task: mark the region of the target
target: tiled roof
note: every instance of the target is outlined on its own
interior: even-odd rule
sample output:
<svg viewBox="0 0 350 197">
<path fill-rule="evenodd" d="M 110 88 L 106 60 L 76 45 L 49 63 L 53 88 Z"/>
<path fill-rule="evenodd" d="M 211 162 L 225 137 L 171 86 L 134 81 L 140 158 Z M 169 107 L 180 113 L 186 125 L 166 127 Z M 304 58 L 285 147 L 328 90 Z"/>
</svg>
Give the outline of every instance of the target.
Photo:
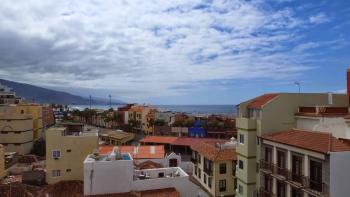
<svg viewBox="0 0 350 197">
<path fill-rule="evenodd" d="M 235 149 L 231 148 L 221 149 L 215 146 L 215 143 L 201 142 L 202 143 L 193 144 L 195 145 L 191 146 L 191 149 L 197 151 L 197 152 L 205 157 L 210 160 L 215 161 L 235 160 L 237 159 Z"/>
<path fill-rule="evenodd" d="M 129 153 L 133 158 L 134 159 L 163 159 L 165 154 L 164 146 L 162 145 L 153 146 L 147 145 L 140 145 L 142 146 L 138 146 L 138 150 L 136 152 L 135 149 L 137 147 L 133 146 L 118 146 L 120 152 L 125 153 Z M 100 154 L 107 154 L 113 151 L 114 146 L 100 146 L 99 149 Z"/>
<path fill-rule="evenodd" d="M 346 143 L 341 140 L 334 137 L 329 133 L 313 131 L 307 131 L 301 130 L 293 129 L 291 130 L 268 134 L 262 136 L 262 138 L 271 141 L 292 146 L 317 152 L 326 154 L 330 152 L 350 151 L 350 146 Z"/>
<path fill-rule="evenodd" d="M 200 138 L 182 137 L 177 137 L 159 136 L 147 136 L 141 140 L 140 141 L 140 142 L 145 143 L 165 144 L 166 144 L 182 146 L 189 146 L 202 142 L 226 142 L 227 140 L 211 138 Z"/>
<path fill-rule="evenodd" d="M 138 170 L 149 169 L 161 168 L 164 167 L 160 164 L 149 160 L 146 161 L 136 165 L 136 167 Z"/>
<path fill-rule="evenodd" d="M 146 190 L 147 191 L 133 192 L 124 193 L 108 194 L 96 195 L 88 196 L 91 197 L 180 197 L 180 193 L 174 188 L 164 188 L 164 189 Z"/>
<path fill-rule="evenodd" d="M 279 94 L 274 93 L 276 94 L 265 94 L 255 98 L 248 104 L 248 108 L 260 109 L 266 104 L 272 100 L 279 95 Z"/>
</svg>

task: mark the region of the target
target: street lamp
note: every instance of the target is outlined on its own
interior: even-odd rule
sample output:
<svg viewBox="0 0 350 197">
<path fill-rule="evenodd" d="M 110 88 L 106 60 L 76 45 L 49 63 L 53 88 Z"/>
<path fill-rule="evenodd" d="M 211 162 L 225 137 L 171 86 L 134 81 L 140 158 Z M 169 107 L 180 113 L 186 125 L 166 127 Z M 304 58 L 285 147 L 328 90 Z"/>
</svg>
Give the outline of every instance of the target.
<svg viewBox="0 0 350 197">
<path fill-rule="evenodd" d="M 301 93 L 301 83 L 297 81 L 296 81 L 293 83 L 297 86 L 298 86 L 299 93 Z"/>
</svg>

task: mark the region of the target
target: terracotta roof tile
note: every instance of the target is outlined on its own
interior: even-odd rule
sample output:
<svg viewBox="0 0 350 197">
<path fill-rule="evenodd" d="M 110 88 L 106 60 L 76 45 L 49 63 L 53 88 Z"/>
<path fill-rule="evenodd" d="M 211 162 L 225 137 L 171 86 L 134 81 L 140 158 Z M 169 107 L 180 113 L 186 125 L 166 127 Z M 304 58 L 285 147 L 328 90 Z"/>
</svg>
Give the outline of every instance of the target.
<svg viewBox="0 0 350 197">
<path fill-rule="evenodd" d="M 208 159 L 214 161 L 234 160 L 238 159 L 237 158 L 235 149 L 230 148 L 226 149 L 219 149 L 219 148 L 215 146 L 215 143 L 201 142 L 202 143 L 193 144 L 195 145 L 191 146 L 191 149 L 196 151 L 200 153 L 200 154 L 204 156 Z"/>
<path fill-rule="evenodd" d="M 291 130 L 268 134 L 262 136 L 263 139 L 292 146 L 313 151 L 328 154 L 326 153 L 333 152 L 350 151 L 350 146 L 346 143 L 341 140 L 334 137 L 329 133 L 313 131 L 307 131 L 301 130 L 293 129 Z"/>
<path fill-rule="evenodd" d="M 227 140 L 212 138 L 201 138 L 183 137 L 177 137 L 159 136 L 147 136 L 141 140 L 140 141 L 140 142 L 145 143 L 165 144 L 166 144 L 182 146 L 191 146 L 194 144 L 200 143 L 203 142 L 218 142 L 223 143 L 221 142 L 226 142 Z"/>
<path fill-rule="evenodd" d="M 123 153 L 129 153 L 132 157 L 134 159 L 163 159 L 165 155 L 165 153 L 164 146 L 162 145 L 153 146 L 149 145 L 140 145 L 142 146 L 138 146 L 138 151 L 135 155 L 135 146 L 118 146 L 119 150 Z M 99 149 L 100 154 L 107 154 L 113 151 L 114 146 L 100 146 Z"/>
<path fill-rule="evenodd" d="M 248 104 L 248 108 L 260 109 L 266 104 L 278 96 L 280 94 L 275 93 L 273 94 L 265 94 L 255 98 Z"/>
</svg>

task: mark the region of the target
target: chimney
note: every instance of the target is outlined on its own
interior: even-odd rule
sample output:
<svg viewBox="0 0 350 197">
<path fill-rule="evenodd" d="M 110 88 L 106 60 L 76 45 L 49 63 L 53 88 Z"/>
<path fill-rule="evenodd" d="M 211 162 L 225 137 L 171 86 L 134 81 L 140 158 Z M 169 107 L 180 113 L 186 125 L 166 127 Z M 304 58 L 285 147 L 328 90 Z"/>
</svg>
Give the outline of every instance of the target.
<svg viewBox="0 0 350 197">
<path fill-rule="evenodd" d="M 347 71 L 347 90 L 348 102 L 348 106 L 350 106 L 350 68 L 348 68 Z"/>
</svg>

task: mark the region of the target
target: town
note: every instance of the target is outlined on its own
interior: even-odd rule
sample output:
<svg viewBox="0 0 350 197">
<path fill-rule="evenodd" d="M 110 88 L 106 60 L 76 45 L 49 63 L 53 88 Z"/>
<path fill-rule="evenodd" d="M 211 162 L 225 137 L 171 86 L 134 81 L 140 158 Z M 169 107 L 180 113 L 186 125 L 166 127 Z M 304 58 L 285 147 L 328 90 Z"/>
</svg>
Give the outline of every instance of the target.
<svg viewBox="0 0 350 197">
<path fill-rule="evenodd" d="M 346 71 L 347 82 L 347 94 L 321 93 L 268 93 L 238 104 L 234 118 L 223 115 L 213 115 L 201 116 L 169 111 L 161 111 L 151 105 L 129 104 L 119 108 L 106 110 L 87 108 L 83 110 L 72 109 L 67 106 L 56 104 L 41 104 L 29 102 L 19 96 L 9 87 L 1 85 L 0 92 L 0 183 L 0 196 L 44 196 L 162 196 L 207 197 L 211 196 L 312 197 L 343 197 L 350 193 L 349 185 L 350 173 L 347 169 L 350 164 L 350 135 L 349 131 L 350 115 L 350 69 Z"/>
</svg>

